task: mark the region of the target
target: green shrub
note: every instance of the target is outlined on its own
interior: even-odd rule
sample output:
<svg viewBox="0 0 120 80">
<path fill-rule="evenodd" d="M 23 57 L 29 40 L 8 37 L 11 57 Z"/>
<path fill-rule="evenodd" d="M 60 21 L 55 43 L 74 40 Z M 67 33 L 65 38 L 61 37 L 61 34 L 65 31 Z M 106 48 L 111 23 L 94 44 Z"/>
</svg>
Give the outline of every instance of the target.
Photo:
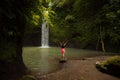
<svg viewBox="0 0 120 80">
<path fill-rule="evenodd" d="M 26 75 L 22 77 L 23 78 L 19 80 L 38 80 L 32 75 Z"/>
<path fill-rule="evenodd" d="M 113 75 L 120 77 L 120 56 L 115 56 L 108 59 L 109 60 L 104 61 L 99 64 L 96 64 L 96 66 L 100 71 Z"/>
</svg>

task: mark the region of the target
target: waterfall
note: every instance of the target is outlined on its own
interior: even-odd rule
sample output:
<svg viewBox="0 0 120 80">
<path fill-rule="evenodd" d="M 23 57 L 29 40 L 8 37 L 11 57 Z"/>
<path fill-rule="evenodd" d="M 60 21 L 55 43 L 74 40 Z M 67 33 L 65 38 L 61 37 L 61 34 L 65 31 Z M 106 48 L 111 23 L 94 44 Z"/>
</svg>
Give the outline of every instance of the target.
<svg viewBox="0 0 120 80">
<path fill-rule="evenodd" d="M 41 34 L 41 47 L 46 48 L 44 47 L 49 47 L 49 26 L 47 22 L 48 21 L 43 20 L 42 27 L 41 31 L 42 29 Z"/>
</svg>

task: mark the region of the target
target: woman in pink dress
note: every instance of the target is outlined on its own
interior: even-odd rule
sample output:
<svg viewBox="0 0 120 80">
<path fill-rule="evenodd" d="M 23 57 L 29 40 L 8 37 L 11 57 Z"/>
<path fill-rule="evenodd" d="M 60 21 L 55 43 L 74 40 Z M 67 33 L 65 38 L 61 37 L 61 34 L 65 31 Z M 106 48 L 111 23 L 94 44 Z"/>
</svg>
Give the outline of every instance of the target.
<svg viewBox="0 0 120 80">
<path fill-rule="evenodd" d="M 60 42 L 59 40 L 59 44 L 61 48 L 62 59 L 65 59 L 65 48 L 68 42 L 68 40 L 66 41 L 64 41 Z"/>
</svg>

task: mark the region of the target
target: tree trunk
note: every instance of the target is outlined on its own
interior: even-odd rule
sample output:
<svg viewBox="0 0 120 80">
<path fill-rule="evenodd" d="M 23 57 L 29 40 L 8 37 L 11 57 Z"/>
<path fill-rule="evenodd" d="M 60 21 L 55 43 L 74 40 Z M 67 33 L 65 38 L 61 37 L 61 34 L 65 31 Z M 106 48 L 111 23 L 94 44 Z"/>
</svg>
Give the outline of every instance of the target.
<svg viewBox="0 0 120 80">
<path fill-rule="evenodd" d="M 23 22 L 21 21 L 25 21 L 21 18 L 19 20 L 19 16 L 17 19 L 16 17 L 16 27 L 14 31 L 15 32 L 15 36 L 14 33 L 11 38 L 9 35 L 4 36 L 4 37 L 2 40 L 0 37 L 0 41 L 2 41 L 1 43 L 3 44 L 1 45 L 0 46 L 2 48 L 0 54 L 3 55 L 0 59 L 0 80 L 15 80 L 25 74 L 26 74 L 27 69 L 23 61 L 22 56 L 22 50 L 23 44 L 22 46 L 23 42 L 22 38 L 24 35 L 24 30 L 25 26 Z M 1 31 L 5 34 L 5 33 L 2 29 Z M 5 27 L 6 29 L 7 31 L 7 27 Z"/>
<path fill-rule="evenodd" d="M 3 44 L 7 46 L 7 48 L 3 50 L 4 56 L 6 56 L 6 58 L 0 59 L 0 80 L 15 80 L 25 74 L 26 74 L 27 69 L 24 64 L 22 57 L 22 37 L 20 36 L 15 37 L 17 38 L 13 38 L 16 39 L 11 42 L 12 41 L 10 41 Z M 13 44 L 9 46 L 6 45 L 9 43 Z M 6 50 L 11 50 L 9 52 Z M 16 44 L 16 46 L 14 45 Z M 15 42 L 16 40 L 16 43 Z M 11 56 L 8 56 L 9 55 Z"/>
<path fill-rule="evenodd" d="M 26 67 L 23 60 L 22 55 L 22 51 L 23 43 L 22 36 L 17 36 L 16 39 L 16 62 L 18 69 L 19 67 L 18 71 L 21 73 L 25 73 Z"/>
<path fill-rule="evenodd" d="M 103 38 L 101 26 L 100 27 L 100 35 L 102 47 L 103 52 L 105 52 L 105 47 Z"/>
<path fill-rule="evenodd" d="M 97 40 L 96 50 L 98 50 L 100 38 L 100 36 L 98 36 L 98 42 Z"/>
</svg>

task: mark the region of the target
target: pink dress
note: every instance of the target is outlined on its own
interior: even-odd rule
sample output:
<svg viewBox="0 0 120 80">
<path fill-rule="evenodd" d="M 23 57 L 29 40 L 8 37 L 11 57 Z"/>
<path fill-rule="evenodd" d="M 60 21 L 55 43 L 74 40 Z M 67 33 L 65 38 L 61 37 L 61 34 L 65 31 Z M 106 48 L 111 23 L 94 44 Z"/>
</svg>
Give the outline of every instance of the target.
<svg viewBox="0 0 120 80">
<path fill-rule="evenodd" d="M 65 48 L 61 48 L 61 53 L 64 54 L 65 52 Z"/>
</svg>

